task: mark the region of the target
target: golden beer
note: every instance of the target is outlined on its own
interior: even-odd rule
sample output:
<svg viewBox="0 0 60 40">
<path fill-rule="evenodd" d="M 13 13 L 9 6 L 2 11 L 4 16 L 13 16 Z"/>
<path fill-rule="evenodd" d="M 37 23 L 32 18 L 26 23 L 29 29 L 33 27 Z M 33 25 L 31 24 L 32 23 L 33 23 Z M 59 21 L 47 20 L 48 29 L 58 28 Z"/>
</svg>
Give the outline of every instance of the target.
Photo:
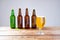
<svg viewBox="0 0 60 40">
<path fill-rule="evenodd" d="M 45 17 L 44 16 L 40 16 L 36 18 L 36 22 L 37 28 L 42 29 L 44 27 L 45 23 Z"/>
</svg>

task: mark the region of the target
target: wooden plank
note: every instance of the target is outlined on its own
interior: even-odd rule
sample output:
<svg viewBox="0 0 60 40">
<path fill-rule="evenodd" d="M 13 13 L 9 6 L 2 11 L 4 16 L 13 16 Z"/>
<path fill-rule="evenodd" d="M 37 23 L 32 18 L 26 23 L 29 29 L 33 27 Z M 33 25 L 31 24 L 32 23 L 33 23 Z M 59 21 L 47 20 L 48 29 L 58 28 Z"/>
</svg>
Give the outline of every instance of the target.
<svg viewBox="0 0 60 40">
<path fill-rule="evenodd" d="M 0 35 L 40 35 L 38 33 L 41 31 L 37 29 L 11 29 L 8 27 L 3 28 L 5 27 L 1 28 L 0 29 Z M 57 27 L 44 27 L 46 28 L 42 28 L 44 29 L 42 30 L 44 34 L 42 35 L 60 35 L 60 26 L 59 28 Z"/>
<path fill-rule="evenodd" d="M 8 27 L 1 27 L 0 30 L 0 40 L 60 40 L 60 27 L 44 27 L 42 31 L 45 33 L 43 35 L 39 34 L 37 34 L 41 31 L 37 29 L 11 29 Z"/>
</svg>

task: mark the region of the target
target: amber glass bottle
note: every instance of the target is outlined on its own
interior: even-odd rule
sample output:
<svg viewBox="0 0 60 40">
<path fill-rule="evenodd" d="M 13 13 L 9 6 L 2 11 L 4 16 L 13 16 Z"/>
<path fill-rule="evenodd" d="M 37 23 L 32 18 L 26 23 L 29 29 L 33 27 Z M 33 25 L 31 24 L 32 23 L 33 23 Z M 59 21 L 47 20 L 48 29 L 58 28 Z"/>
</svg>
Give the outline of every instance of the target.
<svg viewBox="0 0 60 40">
<path fill-rule="evenodd" d="M 32 29 L 36 29 L 37 28 L 36 25 L 36 15 L 35 10 L 34 8 L 32 13 L 31 20 L 31 25 Z"/>
<path fill-rule="evenodd" d="M 19 8 L 19 10 L 17 18 L 17 24 L 19 29 L 22 29 L 23 27 L 23 18 L 21 12 L 21 8 Z"/>
<path fill-rule="evenodd" d="M 24 18 L 25 20 L 24 19 L 25 23 L 25 29 L 30 29 L 30 18 L 28 14 L 28 8 L 26 8 L 26 13 Z"/>
</svg>

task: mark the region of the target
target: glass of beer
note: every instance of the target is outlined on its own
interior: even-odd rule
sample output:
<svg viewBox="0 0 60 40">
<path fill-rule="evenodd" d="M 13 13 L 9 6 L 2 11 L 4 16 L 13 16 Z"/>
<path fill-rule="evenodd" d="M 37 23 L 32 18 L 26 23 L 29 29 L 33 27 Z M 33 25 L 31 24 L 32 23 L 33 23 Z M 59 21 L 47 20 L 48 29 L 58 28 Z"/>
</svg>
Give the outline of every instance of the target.
<svg viewBox="0 0 60 40">
<path fill-rule="evenodd" d="M 39 28 L 40 33 L 38 34 L 44 34 L 42 30 L 43 27 L 44 29 L 45 21 L 45 16 L 39 16 L 37 17 L 36 18 L 36 23 L 38 30 Z"/>
</svg>

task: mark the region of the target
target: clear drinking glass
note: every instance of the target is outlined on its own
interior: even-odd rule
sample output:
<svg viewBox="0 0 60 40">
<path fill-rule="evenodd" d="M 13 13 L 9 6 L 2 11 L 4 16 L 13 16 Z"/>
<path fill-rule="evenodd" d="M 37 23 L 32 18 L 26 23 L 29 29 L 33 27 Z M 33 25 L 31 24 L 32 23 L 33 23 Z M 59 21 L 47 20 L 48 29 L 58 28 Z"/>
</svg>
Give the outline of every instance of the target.
<svg viewBox="0 0 60 40">
<path fill-rule="evenodd" d="M 37 27 L 39 30 L 38 34 L 42 34 L 41 35 L 45 33 L 43 32 L 42 28 L 44 28 L 45 22 L 45 16 L 39 16 L 37 17 L 36 18 L 36 23 Z"/>
</svg>

